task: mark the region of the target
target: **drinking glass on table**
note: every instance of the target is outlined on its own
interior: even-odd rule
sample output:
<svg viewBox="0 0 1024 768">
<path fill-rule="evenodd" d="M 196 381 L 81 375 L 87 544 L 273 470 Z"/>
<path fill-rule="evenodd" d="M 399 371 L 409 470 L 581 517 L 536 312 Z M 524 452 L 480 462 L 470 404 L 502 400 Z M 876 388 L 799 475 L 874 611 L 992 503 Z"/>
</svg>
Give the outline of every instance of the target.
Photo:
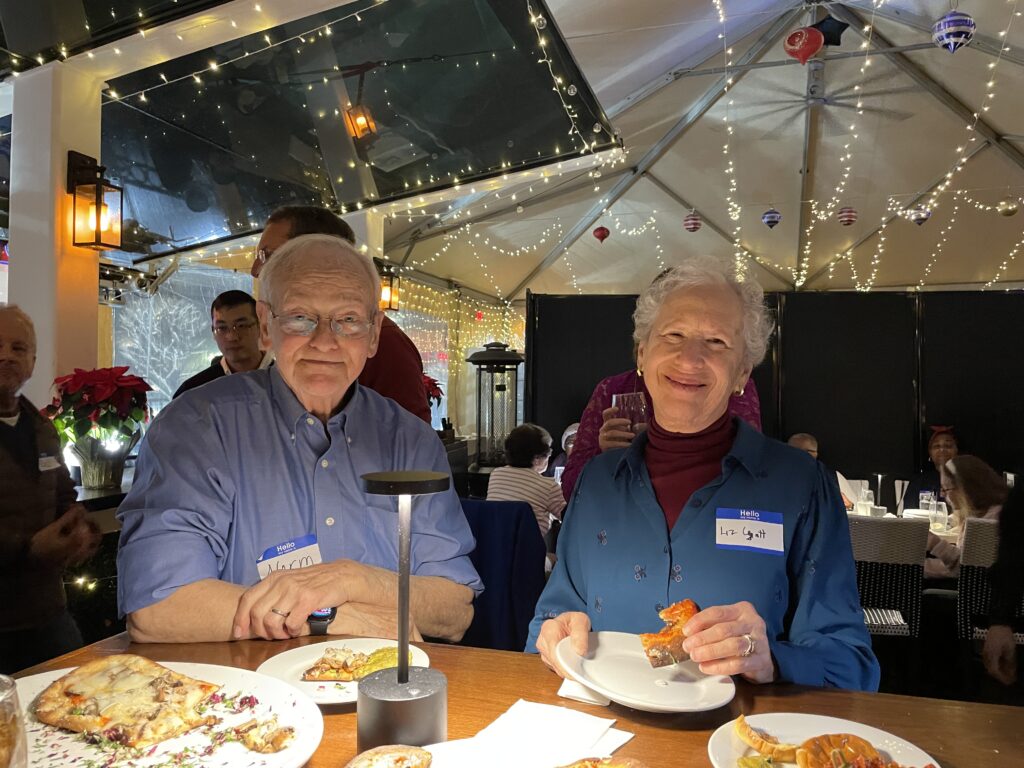
<svg viewBox="0 0 1024 768">
<path fill-rule="evenodd" d="M 27 764 L 27 751 L 22 709 L 19 703 L 15 681 L 9 677 L 0 674 L 0 765 L 9 768 L 24 768 Z"/>
<path fill-rule="evenodd" d="M 645 394 L 639 392 L 634 393 L 628 393 L 612 394 L 612 406 L 618 409 L 616 417 L 630 420 L 630 429 L 635 434 L 646 428 L 648 420 Z"/>
<path fill-rule="evenodd" d="M 872 513 L 872 508 L 874 504 L 874 494 L 869 487 L 863 487 L 861 491 L 859 500 L 855 503 L 854 514 L 870 516 Z"/>
<path fill-rule="evenodd" d="M 949 528 L 949 518 L 946 503 L 933 500 L 929 502 L 929 518 L 931 530 L 937 532 L 946 532 Z"/>
</svg>

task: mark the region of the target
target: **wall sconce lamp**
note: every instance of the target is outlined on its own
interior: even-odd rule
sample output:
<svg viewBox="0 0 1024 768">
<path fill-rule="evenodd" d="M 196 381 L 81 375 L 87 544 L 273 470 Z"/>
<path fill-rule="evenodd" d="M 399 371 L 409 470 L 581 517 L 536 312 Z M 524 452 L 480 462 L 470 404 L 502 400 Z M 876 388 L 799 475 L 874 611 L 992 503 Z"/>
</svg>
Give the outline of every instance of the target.
<svg viewBox="0 0 1024 768">
<path fill-rule="evenodd" d="M 381 282 L 381 292 L 379 306 L 380 310 L 391 311 L 399 311 L 399 306 L 400 282 L 401 278 L 396 272 L 393 265 L 378 262 L 377 264 Z"/>
<path fill-rule="evenodd" d="M 73 246 L 98 250 L 121 249 L 121 232 L 123 189 L 114 185 L 104 177 L 105 168 L 99 165 L 94 158 L 69 150 L 66 192 L 73 196 Z"/>
<path fill-rule="evenodd" d="M 362 102 L 365 72 L 360 73 L 355 105 L 343 111 L 347 131 L 352 138 L 357 141 L 364 140 L 368 143 L 372 142 L 377 135 L 377 127 L 371 112 Z"/>
</svg>

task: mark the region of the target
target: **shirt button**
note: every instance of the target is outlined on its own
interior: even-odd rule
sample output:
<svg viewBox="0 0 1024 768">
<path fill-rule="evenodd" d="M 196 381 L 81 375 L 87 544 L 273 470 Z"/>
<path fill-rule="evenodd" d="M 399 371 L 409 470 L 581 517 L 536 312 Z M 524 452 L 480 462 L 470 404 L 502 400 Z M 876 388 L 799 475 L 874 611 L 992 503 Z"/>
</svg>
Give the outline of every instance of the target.
<svg viewBox="0 0 1024 768">
<path fill-rule="evenodd" d="M 312 417 L 307 417 L 306 422 L 309 425 L 314 425 L 315 421 Z"/>
<path fill-rule="evenodd" d="M 326 469 L 329 465 L 329 464 L 328 460 L 324 459 L 321 462 L 321 466 Z"/>
<path fill-rule="evenodd" d="M 347 437 L 346 440 L 348 444 L 350 444 L 352 443 L 352 439 L 351 437 Z"/>
<path fill-rule="evenodd" d="M 336 520 L 332 517 L 327 517 L 325 520 L 325 524 L 328 526 L 333 526 Z"/>
</svg>

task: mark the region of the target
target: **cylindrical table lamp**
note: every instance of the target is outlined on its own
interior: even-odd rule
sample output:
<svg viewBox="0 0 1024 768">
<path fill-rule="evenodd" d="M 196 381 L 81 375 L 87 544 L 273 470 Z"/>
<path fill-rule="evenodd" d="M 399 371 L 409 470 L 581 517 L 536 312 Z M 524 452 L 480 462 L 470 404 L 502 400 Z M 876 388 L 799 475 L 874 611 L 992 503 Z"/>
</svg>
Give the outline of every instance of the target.
<svg viewBox="0 0 1024 768">
<path fill-rule="evenodd" d="M 443 673 L 435 669 L 409 666 L 409 606 L 412 496 L 445 492 L 450 486 L 450 474 L 428 471 L 399 471 L 363 474 L 364 488 L 368 494 L 398 496 L 398 556 L 398 666 L 367 675 L 359 682 L 357 700 L 357 748 L 359 752 L 386 744 L 400 744 L 419 746 L 445 741 L 447 737 L 447 681 Z"/>
</svg>

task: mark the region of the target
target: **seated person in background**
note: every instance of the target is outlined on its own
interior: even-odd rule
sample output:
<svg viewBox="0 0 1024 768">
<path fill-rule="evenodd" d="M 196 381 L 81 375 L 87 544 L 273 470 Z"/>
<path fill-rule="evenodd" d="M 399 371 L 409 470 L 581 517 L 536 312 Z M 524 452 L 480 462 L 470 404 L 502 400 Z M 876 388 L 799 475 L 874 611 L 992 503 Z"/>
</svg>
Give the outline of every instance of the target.
<svg viewBox="0 0 1024 768">
<path fill-rule="evenodd" d="M 710 257 L 690 257 L 640 294 L 634 316 L 637 361 L 653 406 L 647 427 L 624 449 L 606 451 L 592 459 L 582 472 L 558 539 L 558 561 L 539 601 L 526 645 L 556 671 L 555 646 L 568 635 L 577 654 L 586 654 L 590 628 L 635 633 L 661 630 L 659 611 L 688 597 L 703 609 L 684 624 L 685 649 L 706 674 L 741 675 L 755 684 L 783 680 L 801 684 L 875 690 L 880 674 L 861 612 L 847 519 L 832 472 L 808 456 L 763 435 L 728 411 L 730 395 L 742 391 L 753 367 L 763 358 L 772 326 L 759 284 L 748 278 L 740 283 L 728 265 Z"/>
<path fill-rule="evenodd" d="M 1024 492 L 1024 486 L 1016 485 L 1009 494 L 999 519 L 999 545 L 997 559 L 988 572 L 991 586 L 990 624 L 983 648 L 982 655 L 986 670 L 992 677 L 1005 685 L 1012 685 L 1018 678 L 1018 649 L 1014 637 L 1014 617 L 1024 595 Z M 1016 626 L 1017 631 L 1024 631 L 1024 627 Z"/>
<path fill-rule="evenodd" d="M 1008 493 L 1006 483 L 1000 475 L 982 460 L 970 455 L 959 455 L 947 461 L 943 467 L 941 475 L 943 492 L 947 505 L 952 505 L 953 531 L 958 533 L 957 543 L 949 542 L 930 532 L 928 538 L 928 552 L 931 556 L 925 562 L 925 578 L 958 578 L 964 522 L 967 518 L 974 517 L 997 520 Z"/>
<path fill-rule="evenodd" d="M 364 493 L 360 476 L 373 471 L 424 470 L 449 472 L 444 446 L 430 427 L 392 401 L 356 383 L 364 362 L 375 350 L 382 319 L 378 309 L 379 281 L 371 261 L 339 238 L 313 234 L 288 241 L 263 270 L 258 308 L 262 345 L 275 353 L 274 367 L 220 378 L 175 400 L 154 420 L 141 449 L 132 488 L 117 512 L 122 525 L 118 562 L 118 599 L 135 642 L 213 641 L 257 637 L 276 639 L 323 633 L 396 637 L 397 592 L 396 499 Z M 414 632 L 457 641 L 472 619 L 472 599 L 483 588 L 468 556 L 475 544 L 454 490 L 417 499 L 412 534 L 411 618 Z M 332 608 L 332 621 L 306 622 L 313 610 Z"/>
<path fill-rule="evenodd" d="M 940 472 L 944 464 L 958 454 L 958 441 L 951 426 L 932 426 L 927 448 L 930 466 L 910 480 L 904 495 L 904 509 L 920 508 L 920 492 L 925 491 L 933 491 L 937 500 L 944 500 Z"/>
<path fill-rule="evenodd" d="M 0 571 L 4 594 L 0 609 L 0 673 L 10 674 L 82 646 L 81 633 L 67 609 L 62 574 L 67 565 L 76 565 L 93 555 L 100 542 L 99 530 L 87 519 L 84 507 L 76 503 L 76 491 L 62 457 L 58 435 L 52 423 L 19 392 L 32 375 L 36 359 L 36 339 L 34 325 L 26 313 L 16 306 L 0 304 L 0 490 Z"/>
<path fill-rule="evenodd" d="M 630 429 L 628 420 L 616 417 L 617 409 L 612 406 L 612 397 L 616 394 L 643 392 L 647 395 L 647 407 L 651 409 L 651 398 L 638 368 L 607 378 L 599 382 L 581 416 L 573 453 L 568 459 L 560 481 L 565 500 L 569 500 L 583 467 L 590 459 L 604 451 L 626 447 L 632 442 L 634 435 Z M 757 431 L 761 430 L 759 399 L 756 387 L 752 379 L 748 378 L 743 385 L 730 394 L 728 407 L 729 413 L 743 419 Z"/>
<path fill-rule="evenodd" d="M 416 346 L 397 324 L 383 314 L 376 352 L 366 362 L 358 379 L 360 384 L 396 401 L 403 407 L 429 424 L 431 420 L 429 401 L 423 381 L 422 359 Z M 335 235 L 355 246 L 355 236 L 351 227 L 335 213 L 323 207 L 302 205 L 287 205 L 274 210 L 269 217 L 259 242 L 251 269 L 252 277 L 258 278 L 265 264 L 282 245 L 292 238 L 309 234 Z"/>
<path fill-rule="evenodd" d="M 217 296 L 211 306 L 212 333 L 221 355 L 213 360 L 210 367 L 185 380 L 174 394 L 174 399 L 184 392 L 226 375 L 254 370 L 267 367 L 273 360 L 272 354 L 262 352 L 259 347 L 259 325 L 256 310 L 256 302 L 250 294 L 239 290 L 229 290 Z"/>
<path fill-rule="evenodd" d="M 568 426 L 564 431 L 561 438 L 561 442 L 562 450 L 554 459 L 549 462 L 548 469 L 542 474 L 546 477 L 554 477 L 554 470 L 560 467 L 564 468 L 566 463 L 574 448 L 577 432 L 580 424 L 577 422 Z"/>
<path fill-rule="evenodd" d="M 527 501 L 532 508 L 542 535 L 547 534 L 553 517 L 560 519 L 566 504 L 557 481 L 541 476 L 547 466 L 551 451 L 551 438 L 549 433 L 541 427 L 526 422 L 514 428 L 505 440 L 506 465 L 492 471 L 489 477 L 487 501 Z"/>
<path fill-rule="evenodd" d="M 818 441 L 812 434 L 802 433 L 795 433 L 788 439 L 787 444 L 804 451 L 818 460 Z M 846 509 L 851 510 L 856 500 L 856 496 L 850 483 L 840 472 L 836 471 L 836 476 L 842 500 Z"/>
</svg>

